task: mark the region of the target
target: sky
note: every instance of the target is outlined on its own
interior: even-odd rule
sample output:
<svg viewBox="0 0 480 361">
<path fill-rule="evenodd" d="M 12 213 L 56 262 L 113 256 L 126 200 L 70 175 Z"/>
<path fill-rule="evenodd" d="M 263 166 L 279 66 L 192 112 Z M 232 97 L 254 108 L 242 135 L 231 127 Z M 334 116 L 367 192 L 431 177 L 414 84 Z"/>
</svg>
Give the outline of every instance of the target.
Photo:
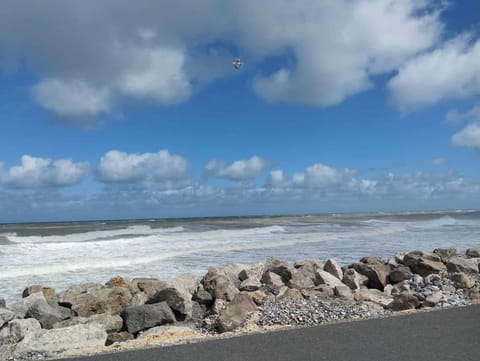
<svg viewBox="0 0 480 361">
<path fill-rule="evenodd" d="M 394 211 L 480 208 L 480 3 L 475 0 L 454 1 L 426 0 L 284 0 L 228 2 L 221 0 L 116 0 L 69 2 L 58 0 L 35 2 L 23 0 L 0 0 L 0 222 L 66 221 L 71 220 Z M 237 56 L 244 64 L 238 71 L 231 64 Z"/>
</svg>

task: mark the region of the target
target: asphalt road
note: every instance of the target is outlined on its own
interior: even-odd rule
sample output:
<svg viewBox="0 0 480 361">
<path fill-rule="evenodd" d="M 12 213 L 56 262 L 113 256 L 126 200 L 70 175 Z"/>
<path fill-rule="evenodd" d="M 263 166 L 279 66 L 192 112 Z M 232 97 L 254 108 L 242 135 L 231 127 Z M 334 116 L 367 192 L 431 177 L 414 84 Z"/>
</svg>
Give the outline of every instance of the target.
<svg viewBox="0 0 480 361">
<path fill-rule="evenodd" d="M 480 306 L 469 307 L 413 314 L 388 318 L 353 322 L 238 337 L 192 344 L 100 355 L 95 357 L 70 359 L 77 361 L 211 361 L 264 361 L 268 360 L 283 361 L 311 361 L 315 360 L 338 361 L 474 361 L 480 361 Z"/>
</svg>

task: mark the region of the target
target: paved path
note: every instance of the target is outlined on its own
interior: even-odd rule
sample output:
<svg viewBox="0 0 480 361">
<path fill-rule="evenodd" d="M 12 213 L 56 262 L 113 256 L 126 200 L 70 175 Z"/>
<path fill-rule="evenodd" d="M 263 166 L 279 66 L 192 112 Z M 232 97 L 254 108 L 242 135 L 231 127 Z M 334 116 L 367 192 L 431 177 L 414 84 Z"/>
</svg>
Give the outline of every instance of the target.
<svg viewBox="0 0 480 361">
<path fill-rule="evenodd" d="M 391 361 L 480 361 L 480 305 L 462 308 L 413 314 L 388 318 L 320 326 L 308 328 L 276 332 L 203 342 L 195 344 L 132 351 L 85 358 L 71 359 L 77 361 L 151 361 L 155 360 L 176 361 L 266 361 L 270 360 L 279 361 Z"/>
</svg>

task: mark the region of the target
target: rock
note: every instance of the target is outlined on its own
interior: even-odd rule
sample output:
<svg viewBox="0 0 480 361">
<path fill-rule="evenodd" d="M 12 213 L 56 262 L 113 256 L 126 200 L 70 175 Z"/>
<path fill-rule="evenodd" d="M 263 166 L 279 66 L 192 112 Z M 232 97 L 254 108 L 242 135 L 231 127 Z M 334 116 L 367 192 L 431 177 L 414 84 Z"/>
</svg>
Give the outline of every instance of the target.
<svg viewBox="0 0 480 361">
<path fill-rule="evenodd" d="M 15 317 L 18 318 L 25 318 L 25 316 L 29 308 L 34 304 L 38 302 L 40 302 L 47 303 L 47 302 L 42 292 L 38 292 L 30 295 L 24 298 L 20 301 L 12 304 L 8 308 L 13 311 L 15 313 Z"/>
<path fill-rule="evenodd" d="M 107 339 L 105 345 L 105 346 L 109 346 L 118 343 L 129 341 L 134 339 L 134 336 L 127 332 L 122 331 L 124 332 L 112 332 L 108 333 Z"/>
<path fill-rule="evenodd" d="M 193 300 L 199 303 L 200 304 L 207 306 L 205 307 L 210 307 L 213 303 L 213 299 L 212 295 L 208 292 L 204 290 L 198 290 L 193 296 Z"/>
<path fill-rule="evenodd" d="M 15 346 L 11 345 L 4 345 L 2 346 L 0 342 L 0 360 L 8 360 L 6 361 L 14 360 L 13 354 L 14 352 Z"/>
<path fill-rule="evenodd" d="M 201 305 L 197 302 L 193 301 L 195 302 L 192 302 L 192 313 L 191 320 L 195 323 L 200 325 L 204 318 L 206 313 L 206 309 L 205 305 Z"/>
<path fill-rule="evenodd" d="M 269 272 L 275 273 L 281 277 L 284 284 L 288 283 L 292 276 L 292 270 L 293 270 L 288 263 L 288 262 L 280 260 L 276 258 L 272 257 L 270 257 L 265 264 L 264 273 Z"/>
<path fill-rule="evenodd" d="M 264 267 L 263 264 L 259 263 L 249 268 L 245 268 L 238 273 L 238 278 L 242 281 L 247 280 L 245 279 L 252 278 L 261 279 L 262 276 L 264 271 Z"/>
<path fill-rule="evenodd" d="M 383 290 L 388 283 L 388 277 L 391 271 L 392 266 L 387 264 L 380 264 L 378 263 L 374 264 L 356 263 L 351 266 L 354 270 L 368 278 L 367 286 L 370 288 L 374 288 L 379 290 Z"/>
<path fill-rule="evenodd" d="M 56 306 L 58 303 L 58 299 L 54 289 L 53 288 L 45 287 L 38 285 L 33 285 L 35 286 L 30 286 L 24 289 L 23 294 L 22 292 L 22 297 L 25 298 L 29 296 L 34 293 L 41 292 L 44 296 L 47 302 L 52 306 Z"/>
<path fill-rule="evenodd" d="M 314 269 L 308 266 L 304 266 L 293 270 L 292 272 L 292 276 L 288 283 L 288 287 L 299 289 L 309 289 L 314 288 L 315 284 L 314 280 L 316 278 Z"/>
<path fill-rule="evenodd" d="M 343 272 L 341 266 L 333 259 L 328 259 L 326 263 L 325 264 L 324 269 L 327 273 L 328 272 L 340 280 L 344 279 L 343 278 Z"/>
<path fill-rule="evenodd" d="M 401 264 L 403 264 L 403 261 L 406 254 L 405 252 L 397 252 L 395 255 L 395 259 L 396 263 Z"/>
<path fill-rule="evenodd" d="M 451 257 L 446 265 L 448 272 L 455 273 L 461 272 L 468 273 L 479 273 L 479 263 L 476 258 L 467 258 L 455 257 Z"/>
<path fill-rule="evenodd" d="M 212 307 L 211 312 L 214 314 L 220 314 L 223 309 L 227 306 L 228 302 L 224 300 L 220 299 L 215 299 L 214 303 Z"/>
<path fill-rule="evenodd" d="M 267 285 L 269 289 L 272 293 L 277 294 L 279 289 L 283 287 L 285 285 L 282 280 L 282 278 L 278 275 L 272 272 L 266 271 L 263 275 L 261 281 L 263 284 Z"/>
<path fill-rule="evenodd" d="M 123 319 L 118 315 L 111 315 L 107 313 L 102 313 L 104 314 L 99 314 L 88 317 L 76 317 L 72 319 L 67 320 L 55 323 L 52 328 L 60 328 L 69 327 L 74 325 L 83 324 L 96 323 L 101 325 L 105 328 L 107 332 L 117 332 L 121 330 L 123 325 Z"/>
<path fill-rule="evenodd" d="M 468 296 L 471 300 L 472 304 L 477 305 L 479 305 L 480 303 L 480 293 L 478 289 L 473 289 L 468 291 Z"/>
<path fill-rule="evenodd" d="M 316 273 L 315 284 L 318 285 L 326 285 L 331 288 L 335 288 L 333 287 L 338 286 L 345 285 L 338 278 L 329 273 L 325 271 L 319 270 L 318 269 Z"/>
<path fill-rule="evenodd" d="M 368 283 L 368 277 L 362 275 L 357 272 L 352 268 L 347 268 L 344 273 L 344 275 L 342 281 L 345 284 L 353 290 L 360 289 L 360 288 Z"/>
<path fill-rule="evenodd" d="M 233 299 L 221 313 L 217 320 L 216 324 L 220 332 L 225 332 L 232 331 L 238 327 L 242 326 L 246 320 L 249 313 L 256 311 L 257 307 L 251 298 L 246 294 L 239 294 Z"/>
<path fill-rule="evenodd" d="M 390 281 L 394 284 L 410 279 L 412 277 L 412 273 L 409 267 L 404 266 L 400 266 L 395 268 L 390 272 L 389 277 Z"/>
<path fill-rule="evenodd" d="M 184 275 L 180 275 L 173 278 L 167 282 L 167 287 L 177 288 L 178 289 L 182 289 L 192 295 L 197 290 L 198 284 L 199 283 L 197 277 L 193 275 L 189 274 L 182 274 Z"/>
<path fill-rule="evenodd" d="M 352 300 L 353 298 L 353 293 L 351 289 L 348 286 L 344 285 L 338 285 L 340 286 L 335 286 L 334 290 L 334 294 L 338 297 L 339 297 Z"/>
<path fill-rule="evenodd" d="M 191 318 L 192 314 L 192 295 L 182 288 L 173 288 L 169 287 L 159 291 L 148 300 L 146 304 L 153 304 L 157 303 L 166 302 L 171 309 L 176 313 L 179 320 L 183 320 Z"/>
<path fill-rule="evenodd" d="M 310 259 L 306 260 L 301 260 L 294 263 L 294 268 L 298 268 L 307 267 L 312 269 L 315 271 L 319 269 L 321 270 L 325 267 L 324 266 L 323 262 L 319 259 Z"/>
<path fill-rule="evenodd" d="M 238 288 L 240 287 L 240 280 L 239 276 L 240 272 L 244 270 L 249 267 L 249 266 L 242 264 L 232 264 L 227 266 L 222 269 L 225 273 L 232 281 L 237 289 Z"/>
<path fill-rule="evenodd" d="M 410 266 L 411 270 L 415 273 L 419 275 L 424 277 L 429 275 L 432 274 L 437 274 L 441 272 L 446 270 L 446 269 L 445 265 L 441 262 L 434 261 L 420 258 L 418 261 Z"/>
<path fill-rule="evenodd" d="M 143 305 L 147 303 L 148 299 L 148 297 L 146 293 L 142 292 L 139 292 L 134 295 L 133 295 L 132 299 L 130 303 L 130 307 L 134 307 Z"/>
<path fill-rule="evenodd" d="M 301 291 L 299 289 L 293 288 L 284 287 L 281 291 L 277 297 L 277 299 L 282 300 L 303 300 L 304 298 Z"/>
<path fill-rule="evenodd" d="M 0 330 L 0 345 L 5 344 L 15 344 L 23 340 L 24 338 L 41 330 L 41 324 L 35 319 L 31 318 L 29 319 L 14 319 L 10 321 L 7 325 Z"/>
<path fill-rule="evenodd" d="M 106 282 L 106 286 L 110 288 L 116 287 L 129 288 L 129 284 L 125 279 L 120 276 L 115 276 L 108 281 Z"/>
<path fill-rule="evenodd" d="M 64 291 L 58 294 L 58 301 L 59 305 L 70 308 L 79 295 L 80 295 L 100 290 L 104 288 L 101 284 L 91 283 L 84 283 L 86 284 L 75 285 L 70 287 Z"/>
<path fill-rule="evenodd" d="M 82 350 L 91 349 L 104 346 L 107 338 L 107 333 L 103 327 L 95 323 L 90 324 L 81 324 L 59 329 L 43 330 L 38 331 L 34 334 L 24 338 L 16 347 L 16 354 L 21 355 L 29 353 L 37 353 L 41 352 L 54 353 L 65 351 Z"/>
<path fill-rule="evenodd" d="M 457 273 L 453 273 L 449 274 L 449 278 L 453 281 L 456 287 L 469 289 L 473 287 L 474 287 L 475 283 L 472 279 L 469 278 L 465 273 L 461 272 Z"/>
<path fill-rule="evenodd" d="M 383 292 L 388 295 L 392 295 L 392 291 L 394 288 L 394 286 L 390 284 L 386 286 L 385 287 Z"/>
<path fill-rule="evenodd" d="M 248 278 L 241 282 L 240 289 L 240 290 L 250 292 L 258 290 L 262 285 L 259 279 L 252 277 L 253 278 Z"/>
<path fill-rule="evenodd" d="M 354 300 L 360 302 L 371 302 L 382 306 L 385 308 L 393 301 L 393 297 L 385 294 L 379 290 L 375 289 L 358 289 L 354 291 Z"/>
<path fill-rule="evenodd" d="M 438 255 L 441 259 L 443 263 L 445 263 L 449 260 L 448 259 L 456 255 L 457 254 L 457 250 L 455 247 L 452 247 L 448 248 L 438 248 L 433 251 L 434 254 Z"/>
<path fill-rule="evenodd" d="M 391 290 L 390 294 L 393 296 L 397 295 L 403 292 L 410 292 L 411 290 L 409 281 L 406 280 L 399 283 L 395 284 Z"/>
<path fill-rule="evenodd" d="M 147 331 L 143 332 L 138 336 L 138 340 L 154 340 L 154 344 L 164 344 L 188 340 L 201 338 L 201 334 L 193 329 L 189 327 L 181 326 L 175 326 L 167 325 L 153 328 Z"/>
<path fill-rule="evenodd" d="M 88 317 L 95 314 L 105 313 L 118 314 L 124 309 L 130 306 L 132 295 L 128 289 L 120 287 L 115 287 L 111 288 L 106 288 L 78 295 L 74 300 L 73 298 L 71 308 L 79 317 Z"/>
<path fill-rule="evenodd" d="M 364 257 L 359 261 L 362 263 L 370 265 L 380 265 L 388 263 L 386 262 L 388 261 L 380 257 L 372 257 L 366 256 L 368 257 Z"/>
<path fill-rule="evenodd" d="M 433 307 L 437 305 L 439 303 L 443 296 L 443 294 L 441 291 L 437 291 L 426 297 L 425 301 L 423 303 L 424 306 L 429 307 Z"/>
<path fill-rule="evenodd" d="M 166 302 L 160 302 L 162 303 L 146 304 L 146 305 L 128 308 L 122 311 L 121 316 L 123 320 L 125 330 L 132 334 L 134 334 L 147 329 L 169 323 L 174 323 L 176 320 L 173 312 Z"/>
<path fill-rule="evenodd" d="M 149 298 L 159 291 L 167 287 L 166 282 L 157 279 L 149 278 L 136 278 L 131 281 L 129 285 L 129 289 L 132 295 L 140 292 L 144 292 L 147 296 Z"/>
<path fill-rule="evenodd" d="M 324 285 L 325 286 L 316 287 L 316 289 L 305 289 L 300 291 L 305 299 L 322 298 L 326 298 L 333 297 L 334 295 L 334 290 L 331 288 Z"/>
<path fill-rule="evenodd" d="M 55 323 L 72 317 L 72 313 L 70 309 L 61 306 L 53 307 L 49 303 L 39 301 L 33 304 L 28 310 L 25 317 L 28 318 L 33 318 L 39 321 L 43 329 L 51 329 Z"/>
<path fill-rule="evenodd" d="M 466 250 L 466 255 L 471 258 L 479 258 L 480 256 L 480 248 L 470 248 Z"/>
<path fill-rule="evenodd" d="M 206 292 L 210 292 L 214 299 L 220 298 L 227 301 L 231 301 L 239 292 L 239 291 L 232 280 L 224 271 L 217 268 L 210 268 L 206 275 L 204 277 L 201 282 Z"/>
<path fill-rule="evenodd" d="M 436 255 L 436 254 L 423 251 L 412 251 L 414 252 L 410 252 L 405 255 L 402 263 L 407 266 L 411 267 L 417 263 L 420 259 L 436 262 L 441 262 L 441 260 L 440 256 Z"/>
<path fill-rule="evenodd" d="M 419 308 L 421 304 L 417 297 L 413 294 L 409 292 L 403 292 L 393 297 L 395 298 L 393 300 L 389 305 L 388 303 L 388 308 L 393 311 L 400 311 L 414 309 Z"/>
<path fill-rule="evenodd" d="M 13 319 L 15 315 L 14 312 L 3 308 L 0 308 L 0 328 L 4 327 L 2 326 L 4 325 Z"/>
<path fill-rule="evenodd" d="M 0 308 L 6 308 L 6 303 L 5 299 L 0 297 Z"/>
<path fill-rule="evenodd" d="M 257 290 L 255 291 L 246 293 L 252 298 L 252 299 L 255 303 L 255 304 L 259 305 L 263 303 L 263 301 L 267 298 L 267 294 L 261 290 Z"/>
</svg>

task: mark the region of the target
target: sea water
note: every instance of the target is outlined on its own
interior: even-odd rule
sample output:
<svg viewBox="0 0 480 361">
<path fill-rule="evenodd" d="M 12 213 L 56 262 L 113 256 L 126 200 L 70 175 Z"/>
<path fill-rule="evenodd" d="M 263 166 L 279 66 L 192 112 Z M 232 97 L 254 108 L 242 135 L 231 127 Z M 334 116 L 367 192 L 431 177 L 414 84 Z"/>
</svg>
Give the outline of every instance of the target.
<svg viewBox="0 0 480 361">
<path fill-rule="evenodd" d="M 20 224 L 0 224 L 0 297 L 4 297 L 8 302 L 20 298 L 24 287 L 35 284 L 53 287 L 59 292 L 71 285 L 87 282 L 105 282 L 113 276 L 120 275 L 127 278 L 140 277 L 151 277 L 167 279 L 179 274 L 190 273 L 199 276 L 205 273 L 209 267 L 220 267 L 233 263 L 252 264 L 265 261 L 267 257 L 274 256 L 291 261 L 309 258 L 336 258 L 342 265 L 357 261 L 364 256 L 377 256 L 392 257 L 397 251 L 430 250 L 440 247 L 456 247 L 460 251 L 473 247 L 480 247 L 480 211 L 457 211 L 453 212 L 350 214 L 213 218 L 105 221 Z"/>
</svg>

